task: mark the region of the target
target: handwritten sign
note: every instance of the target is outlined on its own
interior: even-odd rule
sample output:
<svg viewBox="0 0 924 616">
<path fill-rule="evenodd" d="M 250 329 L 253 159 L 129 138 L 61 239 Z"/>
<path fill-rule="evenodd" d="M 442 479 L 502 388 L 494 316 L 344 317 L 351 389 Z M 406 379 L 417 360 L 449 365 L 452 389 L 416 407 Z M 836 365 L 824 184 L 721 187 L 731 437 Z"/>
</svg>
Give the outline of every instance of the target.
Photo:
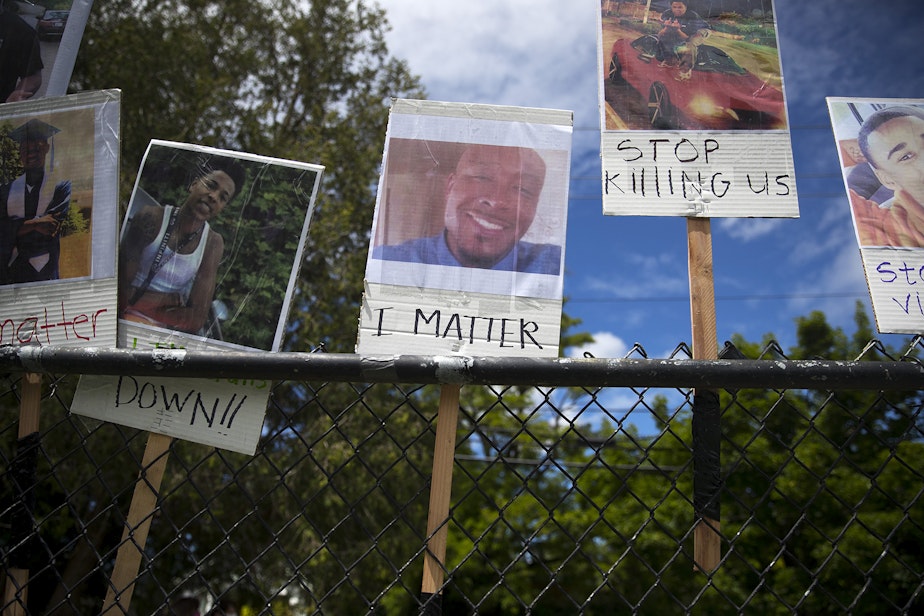
<svg viewBox="0 0 924 616">
<path fill-rule="evenodd" d="M 763 4 L 762 10 L 743 16 L 720 6 L 686 5 L 643 9 L 642 16 L 620 4 L 602 4 L 598 25 L 603 205 L 604 214 L 701 217 L 798 217 L 798 202 L 772 1 Z"/>
<path fill-rule="evenodd" d="M 915 149 L 924 130 L 924 99 L 827 98 L 847 195 L 845 214 L 850 211 L 866 277 L 878 330 L 883 333 L 922 333 L 924 329 L 924 236 L 919 230 L 924 214 L 924 180 L 919 173 L 908 173 L 909 161 L 915 160 Z"/>
<path fill-rule="evenodd" d="M 420 101 L 397 100 L 392 107 L 368 260 L 357 350 L 361 353 L 388 354 L 402 353 L 554 356 L 558 354 L 563 278 L 572 115 L 566 111 Z"/>
<path fill-rule="evenodd" d="M 270 382 L 261 380 L 187 379 L 131 376 L 95 376 L 85 375 L 81 378 L 71 409 L 74 413 L 106 421 L 251 455 L 256 451 L 271 387 Z"/>
<path fill-rule="evenodd" d="M 104 344 L 114 339 L 116 323 L 112 307 L 101 307 L 99 302 L 81 295 L 93 295 L 79 292 L 83 289 L 76 288 L 73 295 L 59 301 L 53 305 L 20 290 L 6 291 L 15 301 L 8 301 L 0 313 L 0 344 L 7 345 L 38 344 L 43 345 L 70 346 L 84 344 Z M 97 290 L 105 285 L 97 285 Z"/>
<path fill-rule="evenodd" d="M 513 356 L 558 356 L 561 304 L 560 300 L 526 299 L 471 293 L 465 294 L 463 302 L 452 292 L 435 293 L 410 291 L 404 287 L 385 285 L 368 285 L 363 304 L 361 321 L 368 326 L 360 333 L 363 351 L 370 354 L 394 354 L 396 349 L 414 348 L 407 353 L 434 354 L 454 353 L 465 355 Z"/>
<path fill-rule="evenodd" d="M 924 331 L 924 263 L 924 250 L 896 250 L 884 248 L 863 248 L 861 252 L 877 323 L 880 332 L 898 333 L 919 333 Z"/>
<path fill-rule="evenodd" d="M 115 246 L 117 217 L 119 109 L 120 94 L 112 90 L 4 105 L 0 118 L 0 142 L 20 153 L 19 141 L 41 142 L 46 151 L 43 179 L 36 184 L 29 181 L 21 165 L 13 165 L 5 158 L 0 173 L 6 183 L 0 183 L 0 344 L 33 344 L 63 346 L 116 346 L 116 305 Z"/>
<path fill-rule="evenodd" d="M 758 135 L 691 135 L 646 131 L 635 131 L 630 133 L 604 134 L 602 150 L 603 162 L 603 197 L 605 214 L 710 217 L 736 216 L 798 217 L 798 206 L 791 148 L 788 134 L 761 134 L 759 148 L 754 140 Z"/>
</svg>

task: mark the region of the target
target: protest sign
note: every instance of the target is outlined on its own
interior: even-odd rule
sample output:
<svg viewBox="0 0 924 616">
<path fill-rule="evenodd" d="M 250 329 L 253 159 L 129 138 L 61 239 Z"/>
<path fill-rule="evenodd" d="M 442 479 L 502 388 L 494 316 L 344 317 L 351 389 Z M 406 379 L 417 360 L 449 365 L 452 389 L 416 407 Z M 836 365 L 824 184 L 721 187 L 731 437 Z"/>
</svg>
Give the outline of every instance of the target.
<svg viewBox="0 0 924 616">
<path fill-rule="evenodd" d="M 278 351 L 281 345 L 284 325 L 294 290 L 322 168 L 316 165 L 185 144 L 152 140 L 145 155 L 122 228 L 120 250 L 119 346 L 133 348 L 165 348 L 257 350 Z"/>
<path fill-rule="evenodd" d="M 152 349 L 167 361 L 181 357 L 188 349 L 279 351 L 322 170 L 320 166 L 180 143 L 153 140 L 146 151 L 125 219 L 120 240 L 118 313 L 120 346 Z M 70 410 L 75 413 L 149 431 L 144 460 L 147 464 L 137 484 L 102 611 L 118 608 L 127 612 L 172 438 L 178 438 L 252 455 L 256 450 L 271 389 L 268 381 L 92 376 L 82 376 Z"/>
<path fill-rule="evenodd" d="M 65 346 L 116 346 L 116 279 L 114 254 L 116 244 L 120 95 L 116 90 L 6 104 L 0 107 L 0 227 L 0 344 L 31 344 Z"/>
<path fill-rule="evenodd" d="M 74 412 L 114 423 L 251 455 L 256 449 L 261 430 L 271 383 L 263 380 L 213 379 L 185 379 L 131 376 L 114 377 L 83 375 L 73 402 Z M 162 351 L 174 354 L 183 351 Z"/>
<path fill-rule="evenodd" d="M 772 2 L 761 3 L 764 10 L 753 10 L 746 0 L 726 0 L 705 5 L 682 2 L 641 9 L 639 4 L 602 2 L 599 33 L 602 181 L 604 214 L 621 215 L 708 217 L 798 217 L 798 204 Z"/>
<path fill-rule="evenodd" d="M 358 348 L 362 354 L 462 354 L 554 356 L 558 354 L 572 122 L 571 112 L 482 105 L 396 100 L 391 111 L 367 267 Z"/>
<path fill-rule="evenodd" d="M 882 333 L 924 333 L 924 302 L 920 289 L 924 281 L 924 178 L 920 166 L 924 150 L 924 99 L 827 98 L 852 218 L 878 330 Z"/>
<path fill-rule="evenodd" d="M 357 350 L 363 354 L 425 354 L 558 356 L 572 124 L 572 112 L 482 105 L 396 100 L 391 109 L 368 260 Z M 441 387 L 430 494 L 421 600 L 427 605 L 438 599 L 442 589 L 460 386 L 448 384 Z"/>
<path fill-rule="evenodd" d="M 119 346 L 177 355 L 188 349 L 279 351 L 323 167 L 315 165 L 173 142 L 152 141 L 145 155 L 122 229 L 119 257 Z M 251 454 L 255 451 L 271 387 L 267 381 L 234 382 L 199 379 L 170 380 L 134 377 L 83 376 L 72 404 L 72 412 L 175 437 Z"/>
<path fill-rule="evenodd" d="M 755 7 L 747 0 L 722 0 L 708 3 L 678 2 L 642 4 L 601 0 L 598 24 L 603 212 L 609 215 L 679 216 L 687 217 L 693 348 L 693 359 L 716 359 L 717 353 L 710 218 L 716 217 L 798 217 L 798 203 L 772 0 Z M 718 434 L 718 414 L 708 409 L 717 392 L 700 391 L 694 397 L 694 440 L 697 463 L 694 491 L 699 521 L 695 533 L 694 559 L 699 570 L 714 571 L 721 559 L 718 510 L 720 480 L 718 441 L 701 438 L 702 434 Z"/>
</svg>

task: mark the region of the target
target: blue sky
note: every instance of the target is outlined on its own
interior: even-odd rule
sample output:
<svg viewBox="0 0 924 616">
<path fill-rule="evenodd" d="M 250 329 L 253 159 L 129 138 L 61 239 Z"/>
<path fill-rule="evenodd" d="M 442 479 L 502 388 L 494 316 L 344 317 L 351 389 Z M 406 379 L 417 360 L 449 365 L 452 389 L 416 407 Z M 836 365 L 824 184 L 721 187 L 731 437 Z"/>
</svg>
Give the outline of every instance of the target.
<svg viewBox="0 0 924 616">
<path fill-rule="evenodd" d="M 598 0 L 467 0 L 460 2 L 421 2 L 417 0 L 379 0 L 393 27 L 388 39 L 392 53 L 407 60 L 434 100 L 566 109 L 575 112 L 566 255 L 565 310 L 598 339 L 590 351 L 598 357 L 621 357 L 637 342 L 652 357 L 666 357 L 677 345 L 691 340 L 686 221 L 681 218 L 603 216 L 601 202 L 597 24 Z M 840 173 L 825 97 L 924 98 L 924 72 L 920 63 L 924 13 L 920 0 L 877 2 L 870 0 L 775 0 L 775 5 L 800 204 L 800 219 L 712 219 L 718 344 L 738 333 L 755 342 L 770 332 L 786 348 L 795 343 L 795 319 L 817 309 L 825 312 L 831 322 L 852 333 L 855 301 L 870 303 Z M 886 335 L 883 340 L 897 345 L 904 337 Z"/>
</svg>

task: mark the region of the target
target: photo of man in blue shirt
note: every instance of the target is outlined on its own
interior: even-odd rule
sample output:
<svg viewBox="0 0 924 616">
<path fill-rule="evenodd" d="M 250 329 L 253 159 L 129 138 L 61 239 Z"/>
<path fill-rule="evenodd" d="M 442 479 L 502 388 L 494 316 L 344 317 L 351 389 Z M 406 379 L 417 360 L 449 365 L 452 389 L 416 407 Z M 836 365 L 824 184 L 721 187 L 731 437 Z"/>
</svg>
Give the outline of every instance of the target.
<svg viewBox="0 0 924 616">
<path fill-rule="evenodd" d="M 546 163 L 536 151 L 530 148 L 472 144 L 466 147 L 446 183 L 442 233 L 412 239 L 396 244 L 376 246 L 373 250 L 372 259 L 539 274 L 559 275 L 561 266 L 561 245 L 527 242 L 522 239 L 532 225 L 546 179 Z"/>
</svg>

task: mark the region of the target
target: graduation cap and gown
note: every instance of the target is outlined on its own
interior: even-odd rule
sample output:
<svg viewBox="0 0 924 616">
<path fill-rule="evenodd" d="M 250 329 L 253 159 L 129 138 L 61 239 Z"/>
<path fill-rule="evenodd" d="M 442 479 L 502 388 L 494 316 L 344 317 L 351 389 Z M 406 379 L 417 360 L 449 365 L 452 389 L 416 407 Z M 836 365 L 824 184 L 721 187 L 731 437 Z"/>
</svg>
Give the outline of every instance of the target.
<svg viewBox="0 0 924 616">
<path fill-rule="evenodd" d="M 41 167 L 28 168 L 10 183 L 0 186 L 0 284 L 4 284 L 57 279 L 60 250 L 60 235 L 57 231 L 50 235 L 36 231 L 19 235 L 24 222 L 40 216 L 50 215 L 59 224 L 66 220 L 69 210 L 71 186 L 68 180 L 57 184 L 50 199 L 42 199 L 45 176 L 44 161 Z M 31 141 L 51 141 L 51 165 L 53 170 L 54 160 L 53 136 L 61 130 L 39 119 L 32 119 L 11 131 L 8 136 L 21 145 Z"/>
</svg>

